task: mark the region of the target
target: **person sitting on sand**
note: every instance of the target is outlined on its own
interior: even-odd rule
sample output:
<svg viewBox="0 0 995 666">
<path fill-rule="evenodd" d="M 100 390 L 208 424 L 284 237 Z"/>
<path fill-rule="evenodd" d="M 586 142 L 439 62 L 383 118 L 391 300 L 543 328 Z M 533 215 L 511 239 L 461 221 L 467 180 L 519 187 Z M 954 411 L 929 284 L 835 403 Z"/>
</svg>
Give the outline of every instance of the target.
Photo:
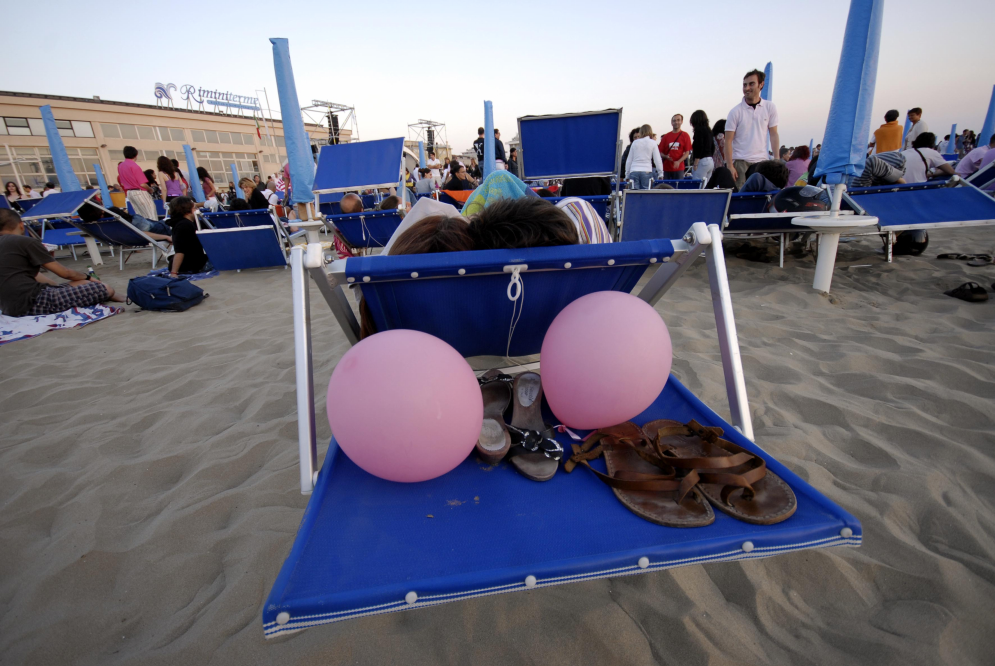
<svg viewBox="0 0 995 666">
<path fill-rule="evenodd" d="M 166 221 L 172 230 L 173 245 L 175 253 L 172 259 L 170 270 L 170 277 L 176 277 L 182 273 L 196 273 L 209 271 L 213 269 L 196 233 L 195 213 L 194 212 L 196 204 L 192 198 L 184 196 L 174 199 L 170 205 L 170 218 Z"/>
<path fill-rule="evenodd" d="M 65 311 L 75 307 L 86 307 L 107 301 L 124 302 L 124 296 L 117 294 L 112 287 L 86 274 L 66 267 L 54 259 L 41 241 L 25 235 L 24 225 L 19 215 L 9 209 L 0 209 L 0 312 L 11 317 L 46 315 Z M 60 285 L 40 272 L 42 268 L 68 281 Z"/>
</svg>

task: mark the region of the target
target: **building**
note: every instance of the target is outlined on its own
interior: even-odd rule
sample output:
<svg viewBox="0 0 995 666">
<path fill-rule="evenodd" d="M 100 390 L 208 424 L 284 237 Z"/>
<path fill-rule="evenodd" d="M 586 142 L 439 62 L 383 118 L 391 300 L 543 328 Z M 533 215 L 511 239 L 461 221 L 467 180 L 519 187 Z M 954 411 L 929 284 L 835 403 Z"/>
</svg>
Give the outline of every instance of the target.
<svg viewBox="0 0 995 666">
<path fill-rule="evenodd" d="M 109 185 L 117 181 L 117 164 L 124 159 L 122 151 L 127 144 L 138 149 L 137 162 L 145 169 L 155 169 L 159 155 L 177 159 L 184 174 L 188 171 L 183 150 L 183 144 L 192 146 L 197 164 L 208 171 L 220 188 L 232 180 L 230 165 L 235 164 L 240 177 L 258 175 L 262 177 L 278 172 L 286 158 L 282 121 L 205 111 L 107 100 L 0 91 L 0 180 L 16 182 L 22 188 L 26 184 L 38 190 L 48 181 L 58 184 L 46 137 L 39 107 L 46 104 L 50 105 L 75 173 L 83 186 L 97 185 L 95 163 L 99 163 Z M 328 129 L 313 123 L 304 126 L 312 137 L 326 137 Z M 349 130 L 341 130 L 341 140 L 349 141 Z"/>
</svg>

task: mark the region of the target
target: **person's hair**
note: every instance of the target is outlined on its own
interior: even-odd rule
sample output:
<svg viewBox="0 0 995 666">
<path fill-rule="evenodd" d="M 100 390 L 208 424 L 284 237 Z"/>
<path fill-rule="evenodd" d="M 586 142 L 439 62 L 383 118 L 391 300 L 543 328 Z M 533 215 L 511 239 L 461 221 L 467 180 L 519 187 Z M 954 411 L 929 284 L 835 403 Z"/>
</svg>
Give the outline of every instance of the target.
<svg viewBox="0 0 995 666">
<path fill-rule="evenodd" d="M 714 170 L 711 177 L 706 185 L 706 189 L 730 189 L 735 191 L 735 179 L 728 167 L 722 166 Z"/>
<path fill-rule="evenodd" d="M 544 198 L 551 198 L 556 196 L 552 191 L 547 188 L 541 188 L 536 191 L 539 197 Z"/>
<path fill-rule="evenodd" d="M 123 149 L 123 156 L 127 159 L 133 159 L 137 157 L 138 153 L 137 149 L 132 146 L 125 146 Z"/>
<path fill-rule="evenodd" d="M 640 137 L 652 137 L 653 133 L 651 125 L 645 124 L 640 127 Z"/>
<path fill-rule="evenodd" d="M 782 156 L 790 152 L 788 148 L 786 146 L 782 146 L 779 150 L 779 156 Z"/>
<path fill-rule="evenodd" d="M 250 205 L 248 201 L 244 199 L 236 197 L 236 198 L 229 202 L 229 210 L 234 211 L 249 210 L 251 209 Z"/>
<path fill-rule="evenodd" d="M 11 209 L 0 209 L 0 231 L 10 231 L 16 229 L 21 220 L 20 216 Z"/>
<path fill-rule="evenodd" d="M 421 219 L 399 235 L 389 250 L 389 255 L 419 254 L 448 252 L 469 251 L 474 249 L 474 242 L 469 232 L 469 226 L 465 218 L 434 215 Z"/>
<path fill-rule="evenodd" d="M 378 207 L 379 210 L 395 210 L 399 207 L 400 199 L 394 195 L 390 195 L 383 200 Z"/>
<path fill-rule="evenodd" d="M 181 196 L 172 200 L 169 205 L 169 213 L 171 218 L 179 218 L 184 217 L 193 211 L 196 204 L 193 198 L 186 196 Z"/>
<path fill-rule="evenodd" d="M 991 146 L 995 146 L 995 134 L 994 132 L 990 138 L 988 145 Z"/>
<path fill-rule="evenodd" d="M 197 170 L 198 177 L 202 179 L 210 179 L 210 175 L 204 167 L 198 165 Z"/>
<path fill-rule="evenodd" d="M 25 190 L 31 190 L 33 189 L 31 185 L 27 184 L 25 184 L 24 187 Z"/>
<path fill-rule="evenodd" d="M 494 133 L 496 134 L 500 133 L 500 130 L 498 128 L 494 128 Z"/>
<path fill-rule="evenodd" d="M 709 126 L 709 120 L 706 113 L 702 110 L 695 110 L 690 117 L 690 123 L 693 129 L 706 128 Z"/>
<path fill-rule="evenodd" d="M 47 189 L 55 189 L 55 185 L 53 181 L 49 181 L 45 183 L 44 188 Z"/>
<path fill-rule="evenodd" d="M 790 160 L 794 160 L 798 159 L 801 160 L 809 159 L 810 155 L 809 147 L 803 145 L 795 148 L 793 152 L 790 157 Z"/>
<path fill-rule="evenodd" d="M 725 132 L 726 120 L 724 119 L 719 119 L 714 125 L 712 129 L 713 135 L 721 134 Z"/>
<path fill-rule="evenodd" d="M 485 132 L 485 128 L 483 127 L 478 127 L 478 135 L 484 134 Z"/>
<path fill-rule="evenodd" d="M 144 171 L 145 176 L 146 174 L 147 182 L 150 184 L 154 183 L 156 179 L 155 178 L 155 171 L 152 169 L 148 169 Z"/>
<path fill-rule="evenodd" d="M 512 147 L 509 154 L 513 153 L 517 153 L 517 148 L 513 147 Z"/>
<path fill-rule="evenodd" d="M 761 70 L 753 69 L 745 74 L 743 78 L 744 82 L 748 78 L 753 75 L 757 76 L 758 82 L 761 85 L 763 85 L 765 81 L 765 74 Z"/>
<path fill-rule="evenodd" d="M 430 169 L 426 168 L 419 168 L 419 174 L 423 177 L 427 176 L 430 172 Z"/>
<path fill-rule="evenodd" d="M 523 198 L 498 200 L 471 217 L 469 229 L 476 250 L 495 249 L 510 249 L 578 244 L 579 239 L 575 224 L 565 212 L 551 203 L 537 198 L 525 197 Z"/>
<path fill-rule="evenodd" d="M 343 214 L 356 213 L 362 212 L 364 209 L 362 198 L 358 195 L 354 193 L 346 193 L 340 201 L 340 209 Z"/>
<path fill-rule="evenodd" d="M 635 139 L 639 137 L 640 132 L 640 128 L 638 127 L 633 129 L 629 132 L 629 139 L 630 143 L 634 141 Z"/>
<path fill-rule="evenodd" d="M 778 189 L 784 188 L 787 184 L 789 173 L 787 166 L 779 160 L 766 160 L 757 164 L 754 172 L 759 173 L 772 183 Z"/>
<path fill-rule="evenodd" d="M 884 117 L 886 122 L 892 122 L 897 120 L 900 114 L 896 108 L 891 110 L 887 111 Z"/>
<path fill-rule="evenodd" d="M 911 114 L 922 115 L 922 109 L 919 107 L 914 107 L 910 109 L 909 108 L 908 114 Z"/>
<path fill-rule="evenodd" d="M 652 189 L 657 190 L 670 190 L 674 187 L 666 183 L 659 183 L 652 186 Z"/>
<path fill-rule="evenodd" d="M 255 182 L 251 178 L 247 177 L 241 177 L 238 183 L 239 189 L 247 187 L 254 188 Z"/>
<path fill-rule="evenodd" d="M 923 132 L 916 137 L 912 145 L 913 148 L 933 148 L 936 142 L 935 134 L 931 132 Z"/>
<path fill-rule="evenodd" d="M 671 120 L 675 117 L 680 117 L 683 124 L 684 118 L 683 114 L 679 113 L 675 113 L 674 115 L 673 113 Z"/>
<path fill-rule="evenodd" d="M 18 196 L 23 194 L 21 189 L 16 182 L 12 181 L 8 181 L 5 183 L 4 194 L 8 194 L 10 186 L 13 185 Z"/>
<path fill-rule="evenodd" d="M 433 151 L 431 150 L 427 153 L 431 156 L 433 157 L 437 154 Z"/>
</svg>

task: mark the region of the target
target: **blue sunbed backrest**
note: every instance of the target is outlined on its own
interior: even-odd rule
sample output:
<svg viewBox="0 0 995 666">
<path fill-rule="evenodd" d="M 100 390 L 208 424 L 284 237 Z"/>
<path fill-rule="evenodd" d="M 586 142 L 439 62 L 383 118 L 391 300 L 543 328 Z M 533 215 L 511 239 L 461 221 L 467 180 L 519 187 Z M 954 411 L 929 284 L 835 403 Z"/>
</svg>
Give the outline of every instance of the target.
<svg viewBox="0 0 995 666">
<path fill-rule="evenodd" d="M 332 215 L 326 217 L 339 231 L 348 244 L 354 247 L 384 247 L 403 219 L 396 210 L 384 210 L 382 211 L 367 211 L 363 213 Z"/>
<path fill-rule="evenodd" d="M 507 296 L 511 275 L 504 266 L 528 264 L 528 271 L 521 273 L 523 294 L 517 303 L 520 314 L 510 345 L 510 356 L 538 354 L 546 331 L 557 314 L 571 302 L 584 295 L 599 291 L 631 291 L 648 266 L 672 255 L 674 248 L 670 240 L 647 241 L 507 250 L 496 250 L 418 255 L 374 256 L 346 260 L 346 277 L 361 288 L 377 330 L 410 329 L 422 331 L 443 339 L 465 356 L 505 355 L 514 304 Z"/>
<path fill-rule="evenodd" d="M 273 219 L 269 209 L 258 209 L 256 210 L 250 210 L 208 213 L 204 213 L 203 216 L 215 229 L 228 229 L 242 227 L 273 225 Z"/>
<path fill-rule="evenodd" d="M 391 186 L 397 184 L 403 172 L 401 165 L 404 137 L 394 138 L 323 146 L 320 150 L 312 191 L 318 193 Z"/>
<path fill-rule="evenodd" d="M 700 179 L 684 178 L 686 179 L 667 179 L 655 180 L 654 183 L 658 184 L 662 183 L 670 185 L 673 189 L 702 189 L 704 181 Z"/>
<path fill-rule="evenodd" d="M 865 209 L 869 215 L 877 216 L 881 227 L 925 228 L 950 223 L 953 227 L 967 222 L 995 224 L 995 199 L 971 186 L 920 189 L 868 188 L 864 191 L 856 190 L 850 193 L 855 202 Z"/>
<path fill-rule="evenodd" d="M 36 205 L 42 201 L 42 199 L 20 199 L 17 203 L 25 214 L 26 214 Z"/>
<path fill-rule="evenodd" d="M 41 199 L 31 200 L 18 200 L 25 212 L 21 217 L 26 220 L 48 218 L 65 218 L 71 216 L 86 201 L 98 193 L 93 190 L 83 190 L 79 191 L 55 193 Z"/>
<path fill-rule="evenodd" d="M 98 240 L 111 244 L 132 247 L 141 247 L 149 244 L 146 238 L 128 225 L 115 218 L 105 218 L 92 222 L 74 221 L 75 226 L 86 232 Z"/>
<path fill-rule="evenodd" d="M 238 270 L 286 265 L 286 258 L 274 228 L 270 224 L 270 228 L 258 228 L 248 229 L 236 228 L 205 230 L 198 231 L 197 235 L 209 259 L 217 270 Z"/>
<path fill-rule="evenodd" d="M 983 189 L 993 182 L 995 179 L 995 162 L 993 162 L 978 171 L 966 180 L 978 188 Z"/>
<path fill-rule="evenodd" d="M 621 241 L 632 241 L 659 238 L 682 238 L 694 222 L 702 222 L 722 226 L 730 200 L 730 190 L 627 190 L 623 196 L 621 234 Z"/>
<path fill-rule="evenodd" d="M 728 215 L 758 214 L 766 212 L 767 206 L 773 199 L 774 193 L 735 193 L 731 196 Z"/>
<path fill-rule="evenodd" d="M 318 194 L 319 207 L 319 211 L 326 216 L 340 214 L 341 210 L 339 203 L 344 196 L 346 192 L 338 192 L 334 193 Z"/>
<path fill-rule="evenodd" d="M 610 199 L 610 195 L 597 195 L 593 196 L 587 196 L 575 197 L 589 202 L 597 213 L 604 219 L 607 219 L 607 210 Z M 567 197 L 552 197 L 545 200 L 551 203 L 557 204 Z"/>
<path fill-rule="evenodd" d="M 541 116 L 526 116 L 518 119 L 521 153 L 520 160 L 523 180 L 592 176 L 609 176 L 615 172 L 618 140 L 620 136 L 621 109 L 609 109 L 601 111 L 584 113 Z"/>
<path fill-rule="evenodd" d="M 6 195 L 0 195 L 0 209 L 10 209 L 12 208 L 10 204 L 7 199 Z"/>
</svg>

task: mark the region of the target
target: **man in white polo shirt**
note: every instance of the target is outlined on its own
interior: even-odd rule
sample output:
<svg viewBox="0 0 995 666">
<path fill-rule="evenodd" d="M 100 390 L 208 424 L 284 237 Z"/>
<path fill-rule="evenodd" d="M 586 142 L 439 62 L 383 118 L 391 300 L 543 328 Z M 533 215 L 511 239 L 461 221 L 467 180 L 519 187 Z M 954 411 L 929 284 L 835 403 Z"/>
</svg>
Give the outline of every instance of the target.
<svg viewBox="0 0 995 666">
<path fill-rule="evenodd" d="M 430 177 L 433 183 L 438 187 L 442 186 L 441 171 L 442 163 L 438 160 L 434 151 L 429 151 L 429 156 L 426 165 L 430 170 Z"/>
<path fill-rule="evenodd" d="M 729 112 L 725 128 L 725 158 L 727 166 L 733 164 L 733 174 L 737 188 L 743 187 L 746 177 L 746 172 L 751 165 L 769 159 L 767 139 L 769 133 L 770 146 L 779 146 L 778 123 L 778 115 L 776 107 L 772 102 L 762 99 L 760 95 L 764 85 L 765 76 L 763 72 L 755 69 L 747 73 L 743 80 L 744 100 Z"/>
</svg>

